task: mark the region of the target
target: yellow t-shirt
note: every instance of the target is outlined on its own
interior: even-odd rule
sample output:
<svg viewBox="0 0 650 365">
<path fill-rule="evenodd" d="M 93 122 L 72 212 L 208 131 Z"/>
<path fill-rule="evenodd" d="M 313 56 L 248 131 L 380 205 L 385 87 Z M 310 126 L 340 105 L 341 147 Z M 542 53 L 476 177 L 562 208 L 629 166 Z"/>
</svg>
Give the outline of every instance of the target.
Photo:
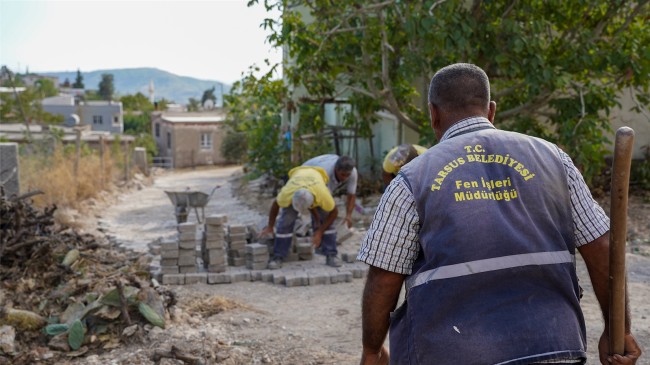
<svg viewBox="0 0 650 365">
<path fill-rule="evenodd" d="M 314 202 L 310 209 L 319 207 L 328 212 L 334 210 L 335 203 L 333 198 L 327 187 L 328 177 L 324 169 L 320 167 L 306 166 L 299 166 L 290 170 L 288 174 L 289 178 L 287 182 L 282 188 L 276 198 L 277 203 L 280 207 L 285 208 L 291 205 L 293 195 L 296 190 L 306 188 L 314 195 Z"/>
<path fill-rule="evenodd" d="M 402 166 L 396 166 L 390 162 L 390 158 L 397 150 L 399 146 L 396 146 L 390 150 L 387 154 L 383 162 L 383 170 L 388 173 L 397 174 Z M 418 156 L 427 151 L 427 148 L 419 145 L 413 145 L 416 151 Z"/>
</svg>

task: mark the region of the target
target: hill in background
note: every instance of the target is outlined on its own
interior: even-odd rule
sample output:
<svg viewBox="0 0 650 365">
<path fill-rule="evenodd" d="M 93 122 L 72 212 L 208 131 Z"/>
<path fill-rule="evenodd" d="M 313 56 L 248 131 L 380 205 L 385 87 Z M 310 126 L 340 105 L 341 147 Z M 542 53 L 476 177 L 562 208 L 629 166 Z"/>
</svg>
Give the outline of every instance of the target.
<svg viewBox="0 0 650 365">
<path fill-rule="evenodd" d="M 217 105 L 221 105 L 223 99 L 221 95 L 230 93 L 231 85 L 211 80 L 202 80 L 190 77 L 176 75 L 169 72 L 153 68 L 132 68 L 128 69 L 110 69 L 85 72 L 81 70 L 84 85 L 86 89 L 98 89 L 102 74 L 113 74 L 115 91 L 119 95 L 135 94 L 139 92 L 148 97 L 150 81 L 154 82 L 154 100 L 166 99 L 181 104 L 187 104 L 190 97 L 200 100 L 205 90 L 215 87 L 214 94 L 217 98 Z M 75 82 L 77 70 L 69 72 L 40 72 L 38 74 L 58 77 L 61 85 L 67 77 L 71 84 Z"/>
</svg>

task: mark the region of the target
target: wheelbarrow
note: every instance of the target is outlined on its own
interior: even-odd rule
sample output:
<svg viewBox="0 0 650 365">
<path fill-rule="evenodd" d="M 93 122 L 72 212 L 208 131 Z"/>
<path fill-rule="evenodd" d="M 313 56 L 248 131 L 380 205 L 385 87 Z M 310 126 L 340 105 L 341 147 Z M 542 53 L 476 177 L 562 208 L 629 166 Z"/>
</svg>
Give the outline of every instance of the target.
<svg viewBox="0 0 650 365">
<path fill-rule="evenodd" d="M 212 190 L 210 194 L 198 191 L 184 190 L 186 191 L 165 191 L 165 192 L 175 207 L 175 215 L 178 224 L 187 222 L 189 212 L 193 207 L 198 223 L 201 224 L 205 221 L 205 214 L 204 209 L 214 193 L 216 189 L 220 187 L 220 185 L 216 185 Z M 201 213 L 199 216 L 199 208 Z"/>
</svg>

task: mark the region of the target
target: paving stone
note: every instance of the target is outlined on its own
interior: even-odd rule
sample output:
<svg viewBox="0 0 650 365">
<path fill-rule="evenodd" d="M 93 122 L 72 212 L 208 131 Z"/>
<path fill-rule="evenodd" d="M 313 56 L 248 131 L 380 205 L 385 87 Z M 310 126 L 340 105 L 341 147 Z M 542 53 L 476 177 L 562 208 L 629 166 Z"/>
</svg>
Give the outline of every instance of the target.
<svg viewBox="0 0 650 365">
<path fill-rule="evenodd" d="M 176 258 L 161 258 L 160 263 L 161 266 L 177 266 L 178 262 L 178 259 Z"/>
<path fill-rule="evenodd" d="M 176 250 L 179 248 L 178 243 L 178 241 L 174 239 L 168 239 L 166 240 L 162 240 L 159 245 L 162 252 L 163 251 L 172 250 Z"/>
<path fill-rule="evenodd" d="M 339 278 L 342 279 L 343 282 L 351 282 L 353 278 L 353 274 L 352 273 L 349 269 L 345 268 L 338 268 L 337 270 L 339 274 Z"/>
<path fill-rule="evenodd" d="M 226 273 L 208 273 L 207 276 L 207 280 L 208 284 L 218 284 L 231 283 L 231 275 Z"/>
<path fill-rule="evenodd" d="M 206 217 L 205 221 L 207 225 L 222 225 L 226 223 L 227 223 L 227 215 L 223 214 L 213 214 Z"/>
<path fill-rule="evenodd" d="M 326 285 L 331 283 L 330 279 L 330 275 L 328 273 L 321 271 L 310 271 L 308 274 L 309 286 L 316 285 Z"/>
<path fill-rule="evenodd" d="M 227 267 L 224 262 L 224 264 L 208 264 L 206 268 L 207 272 L 210 273 L 222 273 L 226 271 Z"/>
<path fill-rule="evenodd" d="M 198 269 L 196 264 L 192 265 L 182 266 L 179 265 L 179 271 L 181 274 L 190 273 L 194 273 L 198 272 Z"/>
<path fill-rule="evenodd" d="M 281 271 L 277 271 L 277 270 L 273 272 L 272 282 L 277 285 L 284 285 L 285 283 L 285 273 Z"/>
<path fill-rule="evenodd" d="M 207 262 L 210 264 L 225 264 L 226 262 L 226 256 L 224 251 L 222 250 L 208 250 L 207 257 Z"/>
<path fill-rule="evenodd" d="M 193 250 L 195 249 L 197 245 L 197 242 L 194 238 L 193 240 L 181 241 L 179 241 L 179 249 L 182 250 L 189 250 L 189 249 Z"/>
<path fill-rule="evenodd" d="M 341 260 L 347 263 L 352 263 L 356 262 L 357 253 L 341 253 Z"/>
<path fill-rule="evenodd" d="M 185 283 L 186 285 L 191 284 L 195 284 L 200 283 L 204 284 L 207 283 L 207 273 L 187 273 L 185 276 Z"/>
<path fill-rule="evenodd" d="M 268 254 L 268 250 L 266 246 L 258 243 L 250 243 L 252 244 L 247 244 L 245 247 L 246 253 L 254 254 L 258 254 L 263 253 Z"/>
<path fill-rule="evenodd" d="M 236 234 L 243 234 L 247 233 L 247 227 L 243 225 L 229 225 L 228 228 L 228 230 L 231 235 Z"/>
<path fill-rule="evenodd" d="M 177 265 L 171 266 L 162 266 L 160 267 L 160 271 L 163 275 L 168 274 L 179 274 L 179 268 Z"/>
<path fill-rule="evenodd" d="M 185 283 L 185 275 L 183 274 L 164 274 L 162 278 L 162 281 L 163 285 L 184 285 Z"/>
<path fill-rule="evenodd" d="M 164 259 L 170 258 L 168 259 L 175 258 L 177 259 L 179 256 L 179 250 L 177 249 L 175 250 L 162 250 L 160 256 L 161 254 L 161 258 L 166 258 Z"/>
<path fill-rule="evenodd" d="M 180 249 L 178 250 L 179 254 L 179 258 L 182 257 L 196 257 L 196 252 L 195 248 L 190 248 L 192 249 Z"/>
<path fill-rule="evenodd" d="M 255 262 L 251 262 L 247 260 L 246 263 L 246 267 L 251 270 L 261 270 L 266 269 L 268 265 L 267 261 Z"/>
<path fill-rule="evenodd" d="M 337 230 L 336 237 L 336 243 L 338 244 L 343 242 L 352 236 L 353 234 L 349 229 L 346 224 L 340 224 L 336 225 L 336 232 Z"/>
<path fill-rule="evenodd" d="M 194 255 L 190 256 L 180 256 L 178 259 L 178 265 L 181 266 L 185 266 L 196 265 L 196 256 Z"/>
<path fill-rule="evenodd" d="M 239 240 L 241 241 L 232 241 L 228 243 L 228 247 L 231 249 L 236 249 L 241 250 L 245 252 L 246 245 L 248 244 L 247 241 L 243 241 Z"/>
<path fill-rule="evenodd" d="M 197 232 L 195 231 L 188 231 L 184 232 L 179 232 L 177 237 L 179 241 L 196 240 L 197 238 Z"/>
<path fill-rule="evenodd" d="M 266 270 L 262 272 L 262 282 L 267 282 L 272 283 L 274 280 L 274 272 L 270 270 Z"/>
<path fill-rule="evenodd" d="M 248 271 L 244 271 L 240 272 L 235 272 L 231 273 L 233 283 L 238 282 L 247 281 L 251 281 L 250 274 L 250 272 Z"/>
<path fill-rule="evenodd" d="M 196 232 L 196 224 L 191 222 L 185 222 L 177 225 L 177 230 L 180 232 L 188 232 L 193 231 L 191 232 Z"/>
<path fill-rule="evenodd" d="M 290 272 L 292 273 L 287 273 L 285 276 L 285 285 L 288 287 L 302 286 L 306 286 L 309 285 L 309 279 L 306 272 Z"/>
<path fill-rule="evenodd" d="M 262 281 L 263 279 L 263 271 L 261 270 L 254 270 L 250 272 L 250 280 L 253 281 Z M 266 268 L 265 266 L 264 269 Z"/>
<path fill-rule="evenodd" d="M 226 246 L 224 241 L 223 240 L 219 240 L 217 241 L 205 241 L 204 246 L 205 244 L 205 248 L 210 249 L 220 249 L 224 250 Z"/>
</svg>

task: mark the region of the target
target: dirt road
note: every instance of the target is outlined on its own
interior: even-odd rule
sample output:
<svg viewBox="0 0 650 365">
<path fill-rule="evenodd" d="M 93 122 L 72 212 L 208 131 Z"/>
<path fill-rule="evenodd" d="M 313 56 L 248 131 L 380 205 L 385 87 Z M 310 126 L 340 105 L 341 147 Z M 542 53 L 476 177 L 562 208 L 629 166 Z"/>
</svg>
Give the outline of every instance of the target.
<svg viewBox="0 0 650 365">
<path fill-rule="evenodd" d="M 361 325 L 360 300 L 364 279 L 353 279 L 352 282 L 317 286 L 287 287 L 261 282 L 243 282 L 234 284 L 177 286 L 171 288 L 178 294 L 178 308 L 173 314 L 172 325 L 163 330 L 155 328 L 146 334 L 148 341 L 144 346 L 136 343 L 113 350 L 100 356 L 95 355 L 83 360 L 87 364 L 153 364 L 147 357 L 155 349 L 169 349 L 172 344 L 178 346 L 217 364 L 358 364 L 360 353 Z M 167 173 L 156 177 L 153 185 L 121 196 L 117 202 L 102 213 L 99 222 L 100 228 L 123 246 L 143 253 L 147 251 L 147 243 L 159 237 L 173 234 L 176 224 L 172 205 L 163 190 L 182 190 L 187 187 L 209 193 L 214 185 L 220 185 L 206 208 L 206 214 L 219 213 L 227 214 L 230 223 L 257 224 L 264 221 L 269 200 L 262 200 L 252 209 L 233 196 L 231 177 L 241 173 L 238 167 Z M 634 331 L 640 344 L 648 351 L 650 342 L 650 258 L 628 253 L 629 292 L 631 300 Z M 582 302 L 587 322 L 589 357 L 588 364 L 598 364 L 596 350 L 598 337 L 602 329 L 601 315 L 590 285 L 584 264 L 578 259 L 579 276 L 586 293 Z M 235 303 L 230 309 L 202 319 L 190 309 L 189 303 L 193 300 L 216 296 L 229 299 Z M 343 249 L 355 250 L 364 232 L 360 231 L 344 243 Z M 636 364 L 650 365 L 650 353 Z M 256 201 L 250 195 L 246 201 Z M 189 220 L 195 220 L 193 212 Z"/>
</svg>

